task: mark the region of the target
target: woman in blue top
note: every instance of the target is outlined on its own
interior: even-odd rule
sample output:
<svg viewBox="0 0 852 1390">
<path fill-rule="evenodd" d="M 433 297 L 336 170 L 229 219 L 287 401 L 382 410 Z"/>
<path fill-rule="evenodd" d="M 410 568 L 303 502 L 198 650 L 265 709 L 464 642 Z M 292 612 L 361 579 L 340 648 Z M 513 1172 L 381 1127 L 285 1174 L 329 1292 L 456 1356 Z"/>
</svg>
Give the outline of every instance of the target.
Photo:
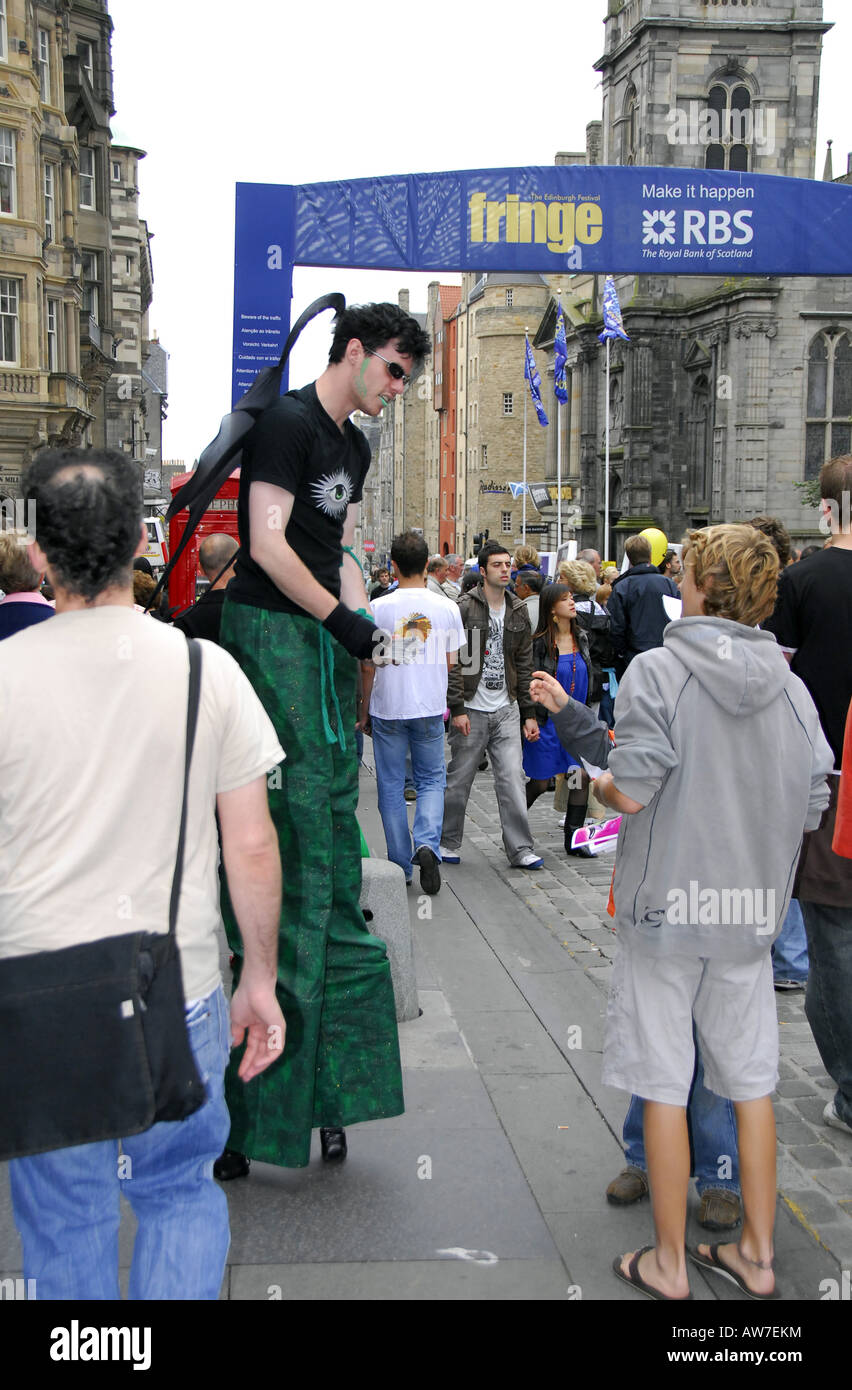
<svg viewBox="0 0 852 1390">
<path fill-rule="evenodd" d="M 545 586 L 541 592 L 539 627 L 533 641 L 533 670 L 552 674 L 572 698 L 583 704 L 588 703 L 590 684 L 590 662 L 587 636 L 577 623 L 575 601 L 568 585 L 556 583 Z M 584 823 L 588 798 L 589 777 L 579 764 L 561 745 L 546 710 L 539 706 L 536 713 L 541 737 L 534 743 L 526 743 L 523 750 L 523 766 L 527 777 L 526 796 L 528 808 L 546 790 L 549 779 L 560 773 L 569 775 L 569 791 L 565 825 L 565 848 L 570 855 L 572 833 Z"/>
</svg>

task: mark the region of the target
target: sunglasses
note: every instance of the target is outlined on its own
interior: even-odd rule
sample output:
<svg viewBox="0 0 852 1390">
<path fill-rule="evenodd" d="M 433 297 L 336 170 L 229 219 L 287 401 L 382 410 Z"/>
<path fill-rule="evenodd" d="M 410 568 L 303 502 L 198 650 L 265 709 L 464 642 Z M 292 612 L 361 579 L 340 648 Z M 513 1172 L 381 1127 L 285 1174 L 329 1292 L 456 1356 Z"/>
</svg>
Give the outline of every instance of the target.
<svg viewBox="0 0 852 1390">
<path fill-rule="evenodd" d="M 377 357 L 387 366 L 390 376 L 395 380 L 401 380 L 406 388 L 410 383 L 411 377 L 405 373 L 400 364 L 390 361 L 374 350 L 365 350 L 368 355 L 372 355 Z"/>
</svg>

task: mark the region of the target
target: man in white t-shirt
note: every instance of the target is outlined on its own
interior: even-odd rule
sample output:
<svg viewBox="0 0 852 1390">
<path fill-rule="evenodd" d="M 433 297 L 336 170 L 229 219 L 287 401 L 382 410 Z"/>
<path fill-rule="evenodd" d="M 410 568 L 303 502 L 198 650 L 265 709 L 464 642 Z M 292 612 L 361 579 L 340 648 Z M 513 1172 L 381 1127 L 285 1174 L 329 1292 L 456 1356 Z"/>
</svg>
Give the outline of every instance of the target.
<svg viewBox="0 0 852 1390">
<path fill-rule="evenodd" d="M 32 563 L 47 573 L 56 593 L 56 617 L 7 639 L 0 649 L 0 977 L 4 960 L 131 932 L 166 932 L 182 799 L 189 658 L 184 636 L 134 609 L 130 562 L 146 545 L 139 466 L 118 451 L 42 450 L 25 471 L 24 494 L 38 516 Z M 123 1189 L 139 1224 L 130 1274 L 130 1299 L 217 1299 L 230 1240 L 226 1198 L 211 1174 L 230 1130 L 222 1083 L 231 1043 L 248 1042 L 240 1076 L 248 1082 L 281 1056 L 285 1025 L 275 994 L 281 874 L 277 840 L 267 809 L 267 772 L 284 757 L 271 722 L 233 658 L 212 643 L 202 642 L 200 701 L 188 792 L 187 832 L 177 926 L 190 1044 L 207 1091 L 207 1103 L 182 1122 L 160 1123 L 132 1137 L 53 1150 L 9 1163 L 15 1222 L 22 1239 L 24 1272 L 40 1299 L 117 1300 L 119 1193 Z M 230 1029 L 220 970 L 217 811 L 231 898 L 244 937 L 245 967 L 231 1003 Z M 13 1068 L 20 1059 L 1 1053 L 0 1065 Z"/>
<path fill-rule="evenodd" d="M 443 815 L 446 774 L 444 752 L 444 714 L 447 707 L 447 675 L 464 641 L 464 631 L 457 604 L 426 587 L 428 549 L 421 535 L 410 530 L 395 538 L 390 549 L 393 572 L 399 583 L 395 592 L 373 601 L 374 615 L 380 626 L 392 634 L 392 655 L 399 653 L 400 663 L 376 668 L 369 705 L 380 808 L 389 859 L 401 866 L 410 884 L 414 863 L 418 863 L 422 890 L 432 895 L 440 890 L 439 847 Z M 417 800 L 413 828 L 413 853 L 404 797 L 406 757 L 410 755 Z M 366 665 L 364 673 L 365 695 L 375 668 Z"/>
<path fill-rule="evenodd" d="M 487 541 L 477 556 L 482 581 L 459 599 L 459 609 L 465 629 L 466 647 L 459 665 L 449 673 L 448 701 L 453 723 L 450 734 L 451 761 L 448 771 L 440 852 L 443 862 L 459 863 L 466 807 L 475 774 L 485 752 L 490 754 L 505 849 L 511 866 L 530 870 L 541 869 L 543 861 L 533 850 L 527 812 L 520 734 L 532 742 L 540 737 L 529 687 L 532 661 L 532 636 L 527 607 L 508 590 L 513 560 L 503 545 L 496 541 Z"/>
</svg>

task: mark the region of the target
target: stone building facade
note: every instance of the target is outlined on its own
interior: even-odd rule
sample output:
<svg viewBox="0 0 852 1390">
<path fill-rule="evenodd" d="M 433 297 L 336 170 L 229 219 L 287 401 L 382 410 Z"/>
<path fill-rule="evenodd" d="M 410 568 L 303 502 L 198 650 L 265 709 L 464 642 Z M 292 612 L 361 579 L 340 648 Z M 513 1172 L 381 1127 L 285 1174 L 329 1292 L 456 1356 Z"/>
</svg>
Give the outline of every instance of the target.
<svg viewBox="0 0 852 1390">
<path fill-rule="evenodd" d="M 371 569 L 377 564 L 386 562 L 389 545 L 389 527 L 384 518 L 388 506 L 392 477 L 389 469 L 387 477 L 383 476 L 382 459 L 382 435 L 383 421 L 381 417 L 371 417 L 357 410 L 351 418 L 354 425 L 363 432 L 371 448 L 371 465 L 365 479 L 357 529 L 358 537 L 355 547 L 356 554 L 363 555 L 366 568 Z M 364 552 L 363 545 L 365 540 L 372 548 Z"/>
<path fill-rule="evenodd" d="M 408 387 L 402 394 L 395 396 L 391 405 L 383 414 L 388 414 L 392 435 L 393 465 L 393 506 L 392 537 L 413 526 L 424 529 L 426 467 L 426 423 L 431 410 L 431 376 L 429 363 L 424 363 L 414 374 Z M 411 313 L 409 291 L 404 289 L 399 291 L 398 300 L 401 309 L 412 316 L 422 328 L 426 329 L 427 315 L 417 311 Z"/>
<path fill-rule="evenodd" d="M 456 436 L 459 401 L 458 354 L 457 350 L 458 322 L 455 313 L 461 294 L 459 287 L 431 282 L 428 290 L 427 323 L 432 341 L 431 372 L 431 412 L 427 411 L 427 437 L 424 509 L 424 529 L 430 553 L 453 553 L 455 549 L 457 478 L 457 459 Z"/>
<path fill-rule="evenodd" d="M 109 122 L 114 110 L 110 41 L 113 27 L 105 0 L 0 0 L 0 495 L 19 497 L 21 467 L 44 444 L 87 444 L 125 447 L 144 465 L 152 433 L 159 451 L 159 417 L 165 389 L 144 395 L 142 376 L 152 279 L 147 231 L 131 198 L 119 207 L 117 185 L 136 194 L 135 164 L 142 152 L 112 147 Z M 156 429 L 146 428 L 144 409 L 150 405 L 158 414 Z"/>
<path fill-rule="evenodd" d="M 109 154 L 110 242 L 112 298 L 112 341 L 113 371 L 104 389 L 103 432 L 105 447 L 122 450 L 145 462 L 149 490 L 161 491 L 161 482 L 155 482 L 163 406 L 163 351 L 149 342 L 148 311 L 153 295 L 153 277 L 148 226 L 139 216 L 138 164 L 146 152 L 130 147 L 111 145 Z M 153 352 L 158 363 L 148 362 Z"/>
<path fill-rule="evenodd" d="M 818 536 L 816 512 L 803 508 L 795 484 L 814 477 L 830 455 L 849 450 L 852 403 L 852 279 L 730 278 L 622 275 L 615 279 L 630 343 L 613 343 L 610 404 L 612 557 L 620 560 L 626 536 L 651 523 L 677 539 L 686 528 L 768 512 L 783 519 L 799 542 Z M 821 0 L 751 0 L 734 8 L 688 0 L 609 0 L 604 54 L 595 65 L 602 76 L 601 160 L 606 163 L 742 170 L 814 178 L 821 44 L 830 26 L 823 22 Z M 582 543 L 601 547 L 604 503 L 605 349 L 596 341 L 601 324 L 602 278 L 577 273 L 563 293 L 570 329 L 571 406 L 569 456 L 577 465 L 582 511 Z M 538 346 L 552 345 L 553 305 L 538 328 Z"/>
<path fill-rule="evenodd" d="M 465 489 L 459 491 L 456 549 L 470 555 L 476 537 L 487 529 L 491 538 L 502 538 L 512 545 L 521 532 L 523 500 L 513 497 L 509 483 L 522 481 L 524 464 L 524 413 L 527 390 L 524 374 L 524 336 L 527 329 L 533 330 L 543 315 L 549 296 L 548 283 L 538 274 L 496 273 L 479 277 L 464 275 L 458 317 L 466 324 L 463 335 L 460 330 L 459 373 L 465 382 L 464 414 L 460 407 L 457 457 L 465 474 Z M 540 428 L 531 402 L 527 403 L 527 477 L 532 481 L 546 477 L 548 431 Z M 539 520 L 528 505 L 528 522 Z"/>
</svg>

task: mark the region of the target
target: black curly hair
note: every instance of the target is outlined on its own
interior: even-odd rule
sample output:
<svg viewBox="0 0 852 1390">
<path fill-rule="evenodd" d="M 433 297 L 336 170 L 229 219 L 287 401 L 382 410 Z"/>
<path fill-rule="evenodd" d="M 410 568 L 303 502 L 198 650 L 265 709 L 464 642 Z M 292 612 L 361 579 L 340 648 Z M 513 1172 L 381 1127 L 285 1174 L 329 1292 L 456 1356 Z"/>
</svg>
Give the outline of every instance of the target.
<svg viewBox="0 0 852 1390">
<path fill-rule="evenodd" d="M 22 483 L 25 500 L 35 502 L 36 541 L 48 558 L 58 587 L 91 602 L 107 588 L 129 584 L 132 560 L 139 544 L 143 510 L 142 473 L 139 465 L 122 452 L 108 450 L 69 448 L 40 450 L 25 468 Z"/>
<path fill-rule="evenodd" d="M 431 340 L 415 319 L 396 305 L 389 303 L 348 306 L 335 320 L 334 334 L 329 354 L 329 363 L 334 364 L 343 361 L 347 343 L 357 338 L 368 352 L 377 349 L 393 340 L 396 350 L 402 355 L 411 356 L 417 366 L 431 353 Z"/>
</svg>

